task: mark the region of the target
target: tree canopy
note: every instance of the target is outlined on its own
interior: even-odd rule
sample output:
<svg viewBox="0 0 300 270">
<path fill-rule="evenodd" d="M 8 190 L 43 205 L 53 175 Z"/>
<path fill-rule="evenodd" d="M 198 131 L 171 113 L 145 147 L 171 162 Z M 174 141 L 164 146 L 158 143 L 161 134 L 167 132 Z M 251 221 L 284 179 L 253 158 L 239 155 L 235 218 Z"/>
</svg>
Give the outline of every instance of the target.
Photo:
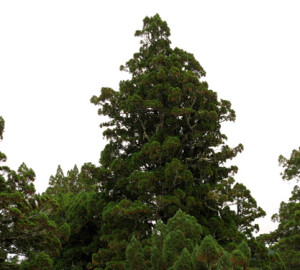
<svg viewBox="0 0 300 270">
<path fill-rule="evenodd" d="M 277 261 L 277 264 L 284 264 L 289 269 L 299 269 L 300 265 L 300 187 L 296 184 L 288 201 L 289 202 L 281 202 L 279 212 L 273 215 L 271 219 L 275 222 L 278 222 L 278 228 L 269 234 L 266 240 L 271 244 L 271 249 L 275 251 L 277 256 L 274 256 L 274 261 Z M 279 163 L 284 169 L 282 174 L 282 178 L 289 181 L 295 178 L 298 183 L 300 177 L 300 156 L 299 150 L 293 150 L 289 159 L 286 158 L 281 155 L 279 158 Z"/>
<path fill-rule="evenodd" d="M 222 123 L 235 120 L 236 116 L 230 102 L 219 98 L 204 79 L 207 74 L 193 54 L 171 45 L 170 30 L 166 22 L 158 14 L 144 18 L 141 30 L 136 30 L 135 35 L 140 41 L 140 48 L 120 69 L 129 74 L 129 78 L 120 82 L 118 91 L 104 86 L 99 95 L 91 97 L 91 102 L 99 108 L 98 113 L 104 121 L 99 126 L 104 129 L 103 135 L 108 141 L 100 157 L 100 164 L 85 163 L 81 168 L 75 166 L 65 174 L 60 166 L 49 180 L 49 186 L 43 194 L 36 194 L 34 186 L 35 173 L 23 163 L 16 172 L 3 164 L 7 157 L 0 151 L 0 268 L 22 270 L 53 269 L 57 270 L 68 269 L 120 270 L 141 269 L 157 270 L 202 269 L 270 269 L 297 269 L 299 256 L 299 187 L 295 188 L 289 203 L 282 203 L 278 214 L 272 217 L 281 224 L 275 232 L 255 238 L 253 234 L 260 229 L 254 220 L 265 215 L 245 185 L 236 182 L 234 177 L 239 168 L 229 162 L 244 150 L 242 144 L 232 147 L 227 144 L 227 137 L 222 131 Z M 290 160 L 280 156 L 280 162 L 285 169 L 283 178 L 288 180 L 299 177 L 299 151 L 293 151 Z M 0 116 L 0 140 L 3 140 L 4 120 Z"/>
<path fill-rule="evenodd" d="M 0 269 L 13 269 L 20 256 L 25 258 L 22 265 L 23 269 L 29 269 L 34 263 L 38 264 L 46 260 L 46 266 L 42 269 L 51 269 L 53 260 L 49 257 L 58 255 L 61 244 L 60 237 L 68 237 L 67 233 L 52 220 L 48 216 L 57 210 L 57 203 L 46 195 L 42 196 L 35 193 L 33 182 L 35 178 L 35 173 L 23 163 L 17 171 L 12 170 L 6 166 L 0 166 Z M 4 119 L 0 116 L 0 137 L 2 140 L 4 129 Z M 5 154 L 0 153 L 0 163 L 5 162 L 6 158 Z"/>
</svg>

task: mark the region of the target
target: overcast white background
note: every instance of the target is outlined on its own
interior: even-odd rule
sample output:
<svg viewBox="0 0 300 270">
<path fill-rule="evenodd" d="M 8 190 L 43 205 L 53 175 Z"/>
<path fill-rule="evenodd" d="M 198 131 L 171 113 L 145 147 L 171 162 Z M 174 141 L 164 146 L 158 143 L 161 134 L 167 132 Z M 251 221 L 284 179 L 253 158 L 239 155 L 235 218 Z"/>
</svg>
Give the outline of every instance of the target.
<svg viewBox="0 0 300 270">
<path fill-rule="evenodd" d="M 259 221 L 262 232 L 268 232 L 277 226 L 270 221 L 270 216 L 278 210 L 280 202 L 288 199 L 295 182 L 287 183 L 281 179 L 277 160 L 280 153 L 288 157 L 293 148 L 300 146 L 299 108 L 300 75 L 300 21 L 298 1 L 176 1 L 172 0 L 148 1 L 62 1 L 30 1 L 0 1 L 0 113 L 6 121 L 6 128 L 0 150 L 8 156 L 7 164 L 15 170 L 23 161 L 36 172 L 36 188 L 39 193 L 46 189 L 50 175 L 55 173 L 59 163 L 65 172 L 76 164 L 80 167 L 85 162 L 98 163 L 100 152 L 105 144 L 99 126 L 101 120 L 97 113 L 97 108 L 89 102 L 91 96 L 99 94 L 101 87 L 106 86 L 118 89 L 118 82 L 127 75 L 119 71 L 119 66 L 129 60 L 139 47 L 139 40 L 133 36 L 136 29 L 141 29 L 143 17 L 159 13 L 163 20 L 167 21 L 170 28 L 172 45 L 193 53 L 207 72 L 206 80 L 219 97 L 231 101 L 237 115 L 236 123 L 224 124 L 224 132 L 229 138 L 228 143 L 232 146 L 242 143 L 246 150 L 234 160 L 240 169 L 235 179 L 247 185 L 258 204 L 268 213 L 267 217 Z"/>
</svg>

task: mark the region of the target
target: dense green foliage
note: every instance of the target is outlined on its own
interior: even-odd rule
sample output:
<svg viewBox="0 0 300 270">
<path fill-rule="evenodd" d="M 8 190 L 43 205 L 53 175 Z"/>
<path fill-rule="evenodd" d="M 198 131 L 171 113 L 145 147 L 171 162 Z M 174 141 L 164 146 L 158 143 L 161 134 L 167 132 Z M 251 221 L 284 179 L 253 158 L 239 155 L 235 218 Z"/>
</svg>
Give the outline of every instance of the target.
<svg viewBox="0 0 300 270">
<path fill-rule="evenodd" d="M 91 102 L 100 107 L 98 113 L 107 120 L 99 125 L 105 128 L 103 135 L 109 141 L 101 154 L 99 167 L 87 162 L 80 170 L 76 166 L 65 175 L 59 165 L 55 175 L 50 177 L 49 186 L 42 195 L 36 194 L 33 184 L 35 173 L 23 163 L 16 172 L 5 166 L 0 167 L 0 269 L 56 269 L 132 270 L 145 269 L 153 270 L 208 269 L 299 269 L 300 253 L 299 223 L 300 219 L 300 189 L 296 186 L 288 203 L 282 203 L 278 213 L 272 218 L 280 223 L 276 232 L 255 238 L 252 233 L 260 229 L 254 220 L 266 214 L 257 204 L 251 193 L 243 184 L 234 181 L 238 168 L 227 163 L 243 150 L 242 144 L 232 148 L 226 144 L 227 136 L 221 132 L 222 122 L 235 120 L 235 114 L 229 101 L 220 99 L 204 80 L 205 71 L 192 54 L 178 48 L 171 47 L 170 30 L 167 24 L 159 15 L 144 18 L 142 29 L 135 32 L 141 43 L 140 50 L 120 69 L 129 73 L 130 78 L 120 82 L 118 91 L 103 87 L 99 96 L 92 97 Z M 284 169 L 283 178 L 287 180 L 299 177 L 300 165 L 299 151 L 294 150 L 290 159 L 279 157 Z M 0 116 L 0 140 L 4 131 L 4 120 Z M 0 152 L 0 162 L 5 162 L 6 156 Z"/>
<path fill-rule="evenodd" d="M 272 248 L 277 251 L 278 251 L 281 257 L 288 269 L 300 269 L 300 191 L 299 186 L 295 186 L 291 196 L 288 203 L 282 202 L 280 206 L 279 213 L 272 216 L 273 221 L 277 221 L 279 224 L 277 230 L 271 233 L 270 235 L 272 243 L 276 243 Z"/>
<path fill-rule="evenodd" d="M 49 256 L 54 257 L 58 255 L 61 244 L 60 238 L 68 238 L 68 232 L 63 230 L 64 224 L 59 226 L 48 216 L 56 211 L 58 206 L 56 202 L 48 196 L 35 194 L 35 189 L 33 183 L 35 176 L 33 170 L 28 168 L 25 164 L 22 164 L 17 171 L 12 170 L 6 166 L 0 166 L 0 269 L 14 269 L 15 265 L 18 261 L 18 256 L 26 257 L 22 264 L 22 269 L 40 269 L 33 267 L 33 264 L 44 264 L 43 269 L 52 269 L 52 260 Z M 2 138 L 4 127 L 4 120 L 0 116 L 0 138 Z M 0 162 L 5 162 L 6 156 L 0 152 Z M 16 256 L 11 259 L 7 255 Z"/>
<path fill-rule="evenodd" d="M 65 229 L 69 231 L 69 239 L 62 239 L 62 248 L 59 256 L 54 258 L 54 269 L 60 270 L 61 269 L 85 269 L 86 265 L 92 260 L 92 253 L 97 251 L 96 247 L 98 240 L 98 231 L 101 220 L 102 201 L 99 197 L 94 179 L 97 179 L 96 175 L 97 171 L 94 165 L 86 164 L 82 167 L 80 173 L 76 165 L 65 176 L 60 166 L 58 166 L 56 174 L 50 177 L 49 186 L 45 193 L 57 201 L 59 208 L 51 217 L 57 224 L 67 224 Z"/>
<path fill-rule="evenodd" d="M 283 179 L 285 180 L 289 180 L 296 179 L 298 182 L 300 178 L 300 147 L 298 150 L 294 149 L 291 154 L 290 158 L 288 159 L 280 155 L 279 160 L 279 164 L 284 168 L 284 172 L 281 174 Z"/>
<path fill-rule="evenodd" d="M 122 265 L 124 249 L 132 235 L 141 240 L 149 238 L 153 225 L 160 219 L 165 223 L 180 209 L 196 218 L 203 228 L 224 246 L 235 240 L 240 241 L 246 236 L 250 236 L 257 226 L 251 222 L 265 214 L 263 210 L 257 206 L 249 191 L 241 184 L 234 184 L 233 175 L 238 171 L 236 166 L 227 167 L 225 162 L 235 157 L 243 149 L 242 144 L 232 149 L 226 143 L 226 137 L 221 131 L 221 123 L 225 121 L 234 121 L 235 115 L 228 100 L 218 100 L 217 95 L 202 79 L 206 73 L 193 55 L 178 48 L 171 48 L 169 39 L 170 31 L 167 25 L 159 16 L 150 17 L 145 18 L 142 30 L 138 30 L 135 35 L 141 39 L 141 49 L 120 69 L 129 72 L 132 78 L 120 82 L 119 92 L 109 88 L 102 88 L 100 96 L 91 98 L 93 103 L 100 106 L 99 114 L 109 118 L 100 127 L 107 127 L 103 134 L 109 142 L 101 154 L 101 170 L 104 176 L 101 180 L 101 192 L 108 203 L 103 210 L 103 226 L 101 230 L 101 238 L 107 242 L 94 257 L 94 266 L 105 267 L 107 260 L 117 265 Z M 236 205 L 236 212 L 228 205 Z"/>
<path fill-rule="evenodd" d="M 284 263 L 288 269 L 300 269 L 300 188 L 297 184 L 293 190 L 288 202 L 281 202 L 279 212 L 272 216 L 272 220 L 279 223 L 278 228 L 267 236 L 266 240 L 271 244 L 271 250 L 275 251 L 278 256 L 274 256 L 274 260 L 277 260 L 278 264 Z M 282 156 L 279 157 L 279 163 L 283 166 L 284 170 L 282 174 L 282 178 L 289 181 L 295 178 L 298 182 L 300 178 L 300 149 L 296 150 L 293 150 L 289 159 Z"/>
<path fill-rule="evenodd" d="M 189 269 L 193 270 L 200 269 L 239 269 L 248 265 L 251 257 L 250 250 L 246 241 L 242 241 L 234 250 L 230 252 L 225 250 L 211 235 L 205 235 L 203 228 L 197 221 L 195 217 L 189 215 L 178 209 L 176 214 L 165 224 L 160 220 L 156 225 L 152 233 L 150 246 L 145 245 L 144 249 L 134 236 L 126 249 L 126 258 L 125 265 L 141 265 L 141 269 L 155 269 L 159 270 L 170 269 Z M 128 256 L 130 250 L 132 256 Z"/>
</svg>

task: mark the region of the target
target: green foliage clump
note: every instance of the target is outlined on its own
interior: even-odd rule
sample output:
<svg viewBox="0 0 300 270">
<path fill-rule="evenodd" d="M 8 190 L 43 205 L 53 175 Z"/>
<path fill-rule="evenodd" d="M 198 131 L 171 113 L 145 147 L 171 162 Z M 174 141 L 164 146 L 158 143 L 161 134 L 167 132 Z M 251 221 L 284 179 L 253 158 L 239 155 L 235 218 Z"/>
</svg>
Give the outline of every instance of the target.
<svg viewBox="0 0 300 270">
<path fill-rule="evenodd" d="M 146 268 L 144 255 L 142 249 L 142 247 L 135 237 L 133 236 L 126 250 L 126 260 L 125 269 L 128 270 L 142 270 Z"/>
<path fill-rule="evenodd" d="M 279 210 L 279 213 L 273 215 L 272 217 L 273 221 L 279 222 L 278 228 L 274 231 L 270 233 L 267 240 L 271 245 L 271 250 L 277 253 L 272 254 L 271 261 L 273 264 L 284 265 L 289 269 L 296 269 L 300 267 L 300 204 L 300 188 L 296 185 L 293 191 L 288 203 L 284 202 L 281 202 Z"/>
<path fill-rule="evenodd" d="M 49 218 L 49 215 L 57 211 L 58 205 L 53 199 L 46 195 L 39 195 L 35 193 L 35 189 L 33 183 L 35 179 L 35 173 L 23 163 L 16 171 L 12 170 L 6 166 L 0 166 L 0 269 L 17 269 L 20 265 L 19 256 L 23 258 L 22 267 L 25 269 L 41 269 L 31 266 L 41 264 L 45 269 L 51 269 L 53 260 L 49 257 L 58 255 L 61 248 L 61 242 L 59 237 L 68 238 L 68 230 L 63 230 L 57 227 L 57 224 Z M 2 140 L 4 129 L 4 120 L 0 116 L 0 137 Z M 6 156 L 0 152 L 0 162 L 5 162 Z M 12 254 L 17 255 L 12 259 L 8 258 Z"/>
<path fill-rule="evenodd" d="M 199 247 L 196 252 L 196 256 L 198 261 L 200 262 L 204 262 L 206 263 L 209 270 L 212 268 L 212 267 L 218 260 L 222 255 L 223 253 L 223 248 L 221 248 L 217 242 L 212 236 L 208 235 L 202 241 Z"/>
<path fill-rule="evenodd" d="M 296 185 L 293 190 L 288 202 L 281 202 L 280 207 L 278 212 L 272 216 L 272 220 L 278 223 L 278 228 L 269 234 L 261 236 L 262 241 L 270 246 L 270 250 L 268 256 L 268 260 L 269 264 L 272 269 L 300 269 L 300 191 L 300 187 Z M 294 179 L 299 182 L 300 168 L 300 148 L 292 151 L 289 159 L 279 155 L 279 163 L 284 169 L 281 175 L 284 180 L 290 181 Z"/>
<path fill-rule="evenodd" d="M 58 234 L 62 243 L 62 247 L 59 256 L 53 257 L 53 269 L 57 270 L 66 269 L 86 269 L 87 265 L 92 262 L 92 254 L 97 251 L 100 236 L 99 235 L 103 205 L 103 201 L 100 194 L 97 193 L 97 189 L 96 180 L 97 170 L 94 165 L 88 163 L 83 165 L 80 172 L 76 165 L 65 176 L 60 166 L 58 166 L 56 174 L 50 177 L 49 184 L 46 194 L 50 196 L 56 200 L 59 206 L 58 211 L 50 216 L 58 225 Z"/>
<path fill-rule="evenodd" d="M 48 255 L 43 252 L 38 253 L 40 254 L 34 255 L 33 255 L 31 259 L 26 261 L 22 262 L 20 268 L 22 270 L 52 270 L 53 268 L 53 263 L 52 259 Z"/>
</svg>

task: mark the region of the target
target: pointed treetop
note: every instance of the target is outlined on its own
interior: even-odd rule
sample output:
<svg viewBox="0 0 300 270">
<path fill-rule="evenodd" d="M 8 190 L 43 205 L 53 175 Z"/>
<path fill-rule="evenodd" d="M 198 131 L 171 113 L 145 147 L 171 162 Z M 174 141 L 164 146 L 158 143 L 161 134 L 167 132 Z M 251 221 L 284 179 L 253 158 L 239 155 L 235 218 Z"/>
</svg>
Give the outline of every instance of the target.
<svg viewBox="0 0 300 270">
<path fill-rule="evenodd" d="M 164 39 L 165 40 L 170 44 L 171 43 L 169 39 L 168 38 L 170 35 L 170 30 L 167 24 L 167 22 L 162 20 L 158 14 L 157 14 L 152 17 L 145 17 L 143 21 L 143 28 L 142 30 L 138 30 L 135 32 L 135 36 L 142 37 L 144 37 L 144 40 L 140 42 L 143 44 L 152 44 L 157 41 Z"/>
</svg>

